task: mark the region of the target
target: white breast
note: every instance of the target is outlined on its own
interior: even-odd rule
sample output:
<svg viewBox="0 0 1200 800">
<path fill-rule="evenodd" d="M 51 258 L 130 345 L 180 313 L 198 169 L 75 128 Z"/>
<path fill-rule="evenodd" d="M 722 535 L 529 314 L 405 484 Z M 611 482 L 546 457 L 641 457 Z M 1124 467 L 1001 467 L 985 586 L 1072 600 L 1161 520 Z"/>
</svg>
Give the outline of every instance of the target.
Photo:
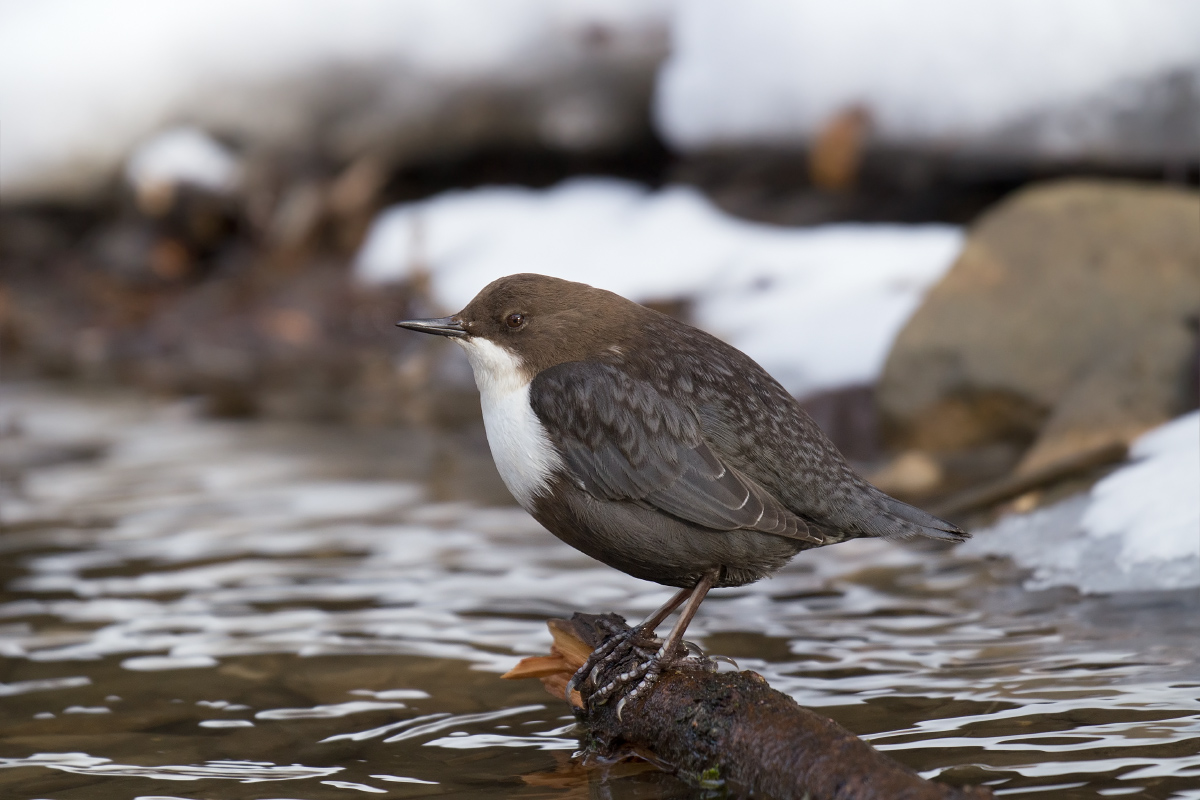
<svg viewBox="0 0 1200 800">
<path fill-rule="evenodd" d="M 507 350 L 479 337 L 454 339 L 467 353 L 480 394 L 486 432 L 490 448 L 499 473 L 508 489 L 523 508 L 531 511 L 534 498 L 547 492 L 553 471 L 562 466 L 561 457 L 529 404 L 530 379 L 518 359 Z"/>
</svg>

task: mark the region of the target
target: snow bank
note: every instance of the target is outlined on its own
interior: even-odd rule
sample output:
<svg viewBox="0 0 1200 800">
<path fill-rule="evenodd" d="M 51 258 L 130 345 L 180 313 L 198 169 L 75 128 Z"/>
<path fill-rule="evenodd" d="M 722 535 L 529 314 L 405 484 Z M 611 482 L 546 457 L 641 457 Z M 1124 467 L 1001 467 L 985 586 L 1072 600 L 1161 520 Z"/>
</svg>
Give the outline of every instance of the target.
<svg viewBox="0 0 1200 800">
<path fill-rule="evenodd" d="M 962 246 L 962 233 L 953 226 L 841 225 L 794 230 L 749 223 L 723 214 L 692 188 L 674 187 L 653 193 L 631 183 L 606 180 L 576 180 L 542 192 L 517 188 L 491 188 L 450 194 L 385 211 L 374 223 L 357 261 L 358 276 L 367 283 L 403 279 L 416 268 L 430 271 L 434 299 L 447 314 L 461 309 L 487 282 L 510 273 L 535 272 L 589 283 L 637 300 L 689 299 L 696 324 L 746 351 L 795 394 L 875 381 L 891 343 L 928 288 L 948 269 Z"/>
<path fill-rule="evenodd" d="M 301 4 L 287 0 L 176 0 L 172 2 L 59 0 L 48 3 L 0 3 L 0 118 L 5 123 L 0 165 L 6 198 L 65 196 L 85 192 L 114 173 L 135 144 L 167 125 L 189 123 L 257 145 L 301 147 L 346 159 L 368 149 L 427 150 L 486 137 L 528 140 L 581 149 L 612 142 L 642 123 L 655 68 L 665 52 L 668 0 L 309 0 Z"/>
<path fill-rule="evenodd" d="M 1193 412 L 1143 435 L 1130 450 L 1133 461 L 1098 483 L 1091 492 L 1036 512 L 1008 517 L 992 528 L 979 533 L 958 551 L 963 554 L 1002 554 L 1035 571 L 1029 583 L 1034 588 L 1069 584 L 1091 593 L 1180 589 L 1200 586 L 1200 412 Z"/>
<path fill-rule="evenodd" d="M 1001 154 L 1194 159 L 1200 107 L 1200 4 L 1185 0 L 1013 0 L 963 3 L 958 0 L 855 0 L 836 4 L 811 0 L 699 0 L 678 5 L 673 26 L 672 55 L 660 73 L 656 112 L 661 130 L 673 144 L 688 149 L 731 144 L 787 142 L 808 138 L 836 113 L 858 103 L 869 109 L 879 139 L 893 143 L 933 145 Z"/>
<path fill-rule="evenodd" d="M 256 0 L 178 0 L 174 2 L 58 0 L 40 3 L 0 3 L 0 117 L 5 123 L 0 165 L 6 199 L 81 195 L 113 174 L 136 143 L 169 125 L 191 124 L 259 146 L 297 145 L 344 160 L 375 148 L 408 155 L 473 144 L 517 141 L 580 149 L 607 146 L 641 132 L 656 70 L 667 53 L 668 30 L 674 52 L 659 79 L 656 112 L 662 134 L 682 148 L 809 137 L 832 114 L 854 103 L 868 106 L 882 140 L 1013 152 L 1193 159 L 1200 128 L 1200 5 L 1188 0 L 1012 0 L 964 3 L 953 0 L 818 2 L 814 0 L 413 0 Z"/>
<path fill-rule="evenodd" d="M 1121 548 L 1116 557 L 1124 564 L 1133 564 L 1192 560 L 1194 568 L 1200 555 L 1200 412 L 1193 412 L 1140 437 L 1131 450 L 1131 456 L 1138 461 L 1100 482 L 1092 491 L 1092 502 L 1082 520 L 1083 527 L 1090 537 Z"/>
</svg>

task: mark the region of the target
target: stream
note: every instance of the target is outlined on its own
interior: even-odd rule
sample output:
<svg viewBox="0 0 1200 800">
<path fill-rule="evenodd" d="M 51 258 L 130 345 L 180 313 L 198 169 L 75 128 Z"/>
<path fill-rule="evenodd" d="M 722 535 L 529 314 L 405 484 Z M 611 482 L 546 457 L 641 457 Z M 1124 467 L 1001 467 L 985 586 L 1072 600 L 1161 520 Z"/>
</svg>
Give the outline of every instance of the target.
<svg viewBox="0 0 1200 800">
<path fill-rule="evenodd" d="M 504 682 L 498 676 L 524 656 L 548 651 L 546 620 L 579 610 L 642 617 L 674 591 L 625 576 L 564 546 L 503 497 L 480 431 L 370 430 L 202 419 L 190 403 L 8 383 L 0 394 L 0 797 L 57 800 L 93 798 L 349 798 L 366 795 L 492 798 L 656 798 L 705 796 L 650 765 L 630 762 L 584 769 L 571 756 L 579 747 L 568 708 L 534 681 Z M 1200 591 L 1084 595 L 1069 587 L 1030 591 L 1008 559 L 858 540 L 802 554 L 776 576 L 755 585 L 713 592 L 689 630 L 689 638 L 764 675 L 772 686 L 832 718 L 928 778 L 991 786 L 998 797 L 1200 799 Z"/>
</svg>

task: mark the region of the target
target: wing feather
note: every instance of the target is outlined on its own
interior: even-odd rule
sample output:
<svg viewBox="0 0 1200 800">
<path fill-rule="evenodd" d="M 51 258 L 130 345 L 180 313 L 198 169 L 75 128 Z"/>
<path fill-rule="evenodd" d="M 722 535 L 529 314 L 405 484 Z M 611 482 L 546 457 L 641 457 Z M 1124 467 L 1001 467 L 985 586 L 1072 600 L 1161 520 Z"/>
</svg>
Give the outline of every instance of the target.
<svg viewBox="0 0 1200 800">
<path fill-rule="evenodd" d="M 530 393 L 533 410 L 561 452 L 572 477 L 583 490 L 601 500 L 635 502 L 716 531 L 747 529 L 819 543 L 825 540 L 755 481 L 723 462 L 703 438 L 696 414 L 660 394 L 652 386 L 610 366 L 595 362 L 570 362 L 543 371 L 536 376 Z"/>
</svg>

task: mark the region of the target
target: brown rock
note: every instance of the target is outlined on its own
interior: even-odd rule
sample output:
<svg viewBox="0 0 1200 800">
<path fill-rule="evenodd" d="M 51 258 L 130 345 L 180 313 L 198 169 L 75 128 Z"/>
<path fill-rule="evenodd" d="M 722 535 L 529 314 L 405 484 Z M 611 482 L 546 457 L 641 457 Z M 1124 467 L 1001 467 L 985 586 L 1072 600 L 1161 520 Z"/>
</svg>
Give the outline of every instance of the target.
<svg viewBox="0 0 1200 800">
<path fill-rule="evenodd" d="M 888 494 L 904 497 L 912 497 L 928 495 L 937 490 L 945 478 L 942 466 L 930 455 L 922 451 L 910 450 L 901 454 L 883 468 L 870 476 L 870 482 Z"/>
<path fill-rule="evenodd" d="M 1200 195 L 1193 191 L 1131 182 L 1072 180 L 1037 186 L 1017 193 L 981 218 L 972 231 L 960 259 L 902 331 L 888 359 L 877 393 L 885 434 L 893 445 L 946 451 L 999 441 L 1030 443 L 1045 426 L 1043 437 L 1022 465 L 1025 470 L 1114 439 L 1123 440 L 1186 409 L 1187 320 L 1200 310 Z"/>
<path fill-rule="evenodd" d="M 1188 361 L 1194 346 L 1194 334 L 1183 325 L 1172 327 L 1150 327 L 1143 336 L 1133 338 L 1111 353 L 1105 355 L 1073 385 L 1059 401 L 1043 426 L 1036 441 L 1017 467 L 1017 474 L 1028 474 L 1088 451 L 1096 451 L 1119 444 L 1128 446 L 1142 432 L 1177 415 L 1187 394 Z"/>
</svg>

